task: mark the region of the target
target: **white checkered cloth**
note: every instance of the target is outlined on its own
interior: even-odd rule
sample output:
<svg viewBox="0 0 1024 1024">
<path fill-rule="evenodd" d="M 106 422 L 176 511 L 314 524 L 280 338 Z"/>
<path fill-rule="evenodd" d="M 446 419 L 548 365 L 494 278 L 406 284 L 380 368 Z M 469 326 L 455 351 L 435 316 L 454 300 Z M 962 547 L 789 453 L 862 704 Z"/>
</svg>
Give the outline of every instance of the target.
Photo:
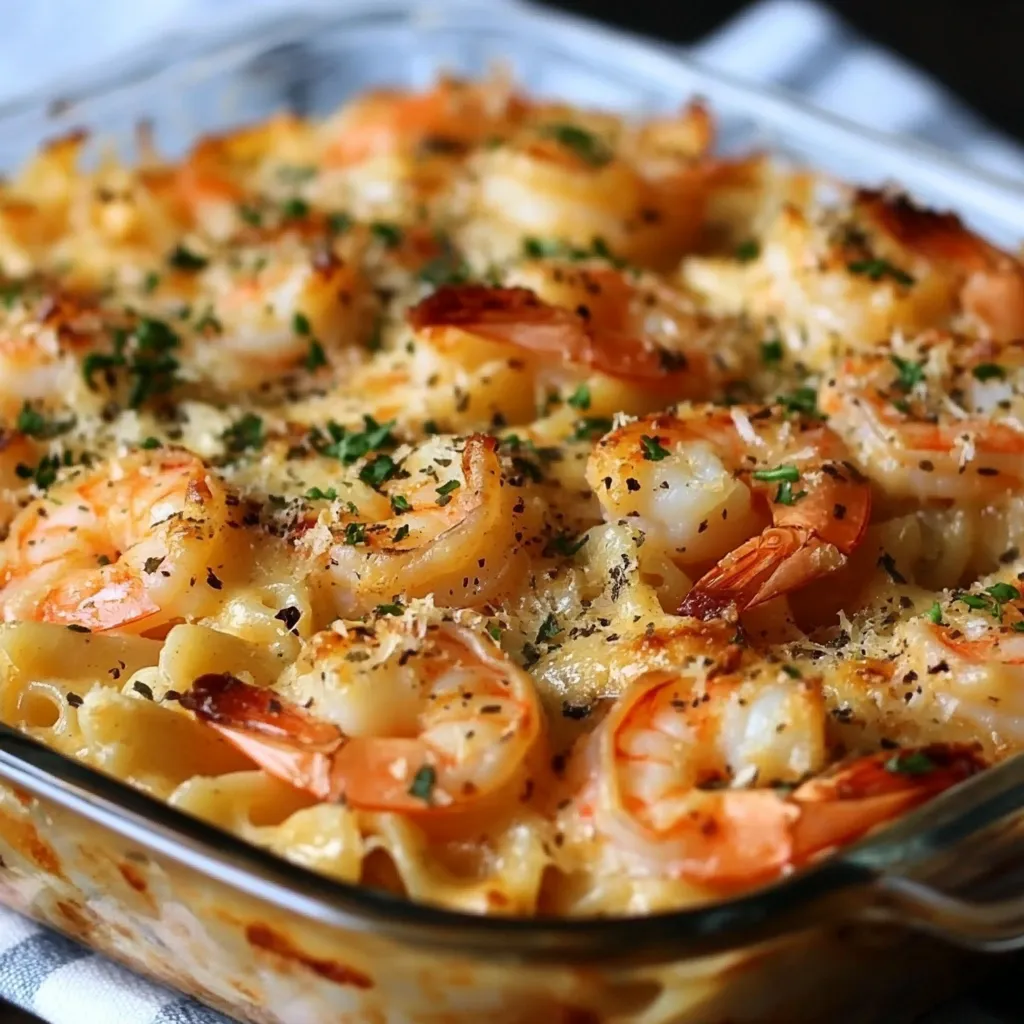
<svg viewBox="0 0 1024 1024">
<path fill-rule="evenodd" d="M 753 6 L 691 50 L 704 62 L 754 80 L 785 85 L 825 108 L 875 128 L 905 133 L 939 145 L 984 168 L 1024 179 L 1024 148 L 994 131 L 931 79 L 886 51 L 865 41 L 834 15 L 808 0 L 768 0 Z M 226 1017 L 164 987 L 146 981 L 77 944 L 0 907 L 0 996 L 54 1024 L 227 1024 Z M 0 41 L 0 98 L 42 86 L 59 66 L 61 77 L 87 68 L 80 55 L 107 62 L 131 47 L 201 21 L 222 23 L 234 16 L 251 20 L 255 3 L 250 0 L 147 0 L 146 4 L 109 0 L 77 8 L 88 16 L 72 33 L 67 31 L 68 10 L 63 0 L 37 0 L 4 10 L 5 30 Z M 1008 1024 L 963 999 L 929 1016 L 924 1024 Z M 279 8 L 290 0 L 258 0 L 266 8 Z M 73 49 L 60 55 L 58 42 L 73 39 Z M 40 53 L 55 57 L 51 66 L 39 60 Z"/>
</svg>

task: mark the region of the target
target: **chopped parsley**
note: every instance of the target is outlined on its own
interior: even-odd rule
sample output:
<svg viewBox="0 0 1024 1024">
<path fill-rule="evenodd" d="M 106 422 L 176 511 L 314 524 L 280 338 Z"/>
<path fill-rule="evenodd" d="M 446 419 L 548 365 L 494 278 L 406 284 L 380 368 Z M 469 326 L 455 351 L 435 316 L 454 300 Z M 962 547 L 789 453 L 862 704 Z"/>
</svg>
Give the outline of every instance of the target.
<svg viewBox="0 0 1024 1024">
<path fill-rule="evenodd" d="M 998 364 L 992 363 L 983 363 L 974 367 L 972 371 L 973 376 L 980 382 L 984 382 L 995 379 L 1003 380 L 1006 376 L 1006 372 L 1004 368 Z"/>
<path fill-rule="evenodd" d="M 327 359 L 322 345 L 316 338 L 310 338 L 309 347 L 303 361 L 303 365 L 307 371 L 313 372 L 327 365 Z"/>
<path fill-rule="evenodd" d="M 927 613 L 927 618 L 934 624 L 941 625 L 943 619 L 941 606 L 938 601 L 934 601 Z"/>
<path fill-rule="evenodd" d="M 386 248 L 391 249 L 397 248 L 402 243 L 404 236 L 402 228 L 397 225 L 388 222 L 377 221 L 370 223 L 370 230 L 374 238 L 382 242 Z"/>
<path fill-rule="evenodd" d="M 208 258 L 192 251 L 179 243 L 169 254 L 167 258 L 168 264 L 176 269 L 191 272 L 196 272 L 205 268 L 209 262 Z"/>
<path fill-rule="evenodd" d="M 437 781 L 436 769 L 430 765 L 423 765 L 416 771 L 407 794 L 422 800 L 427 803 L 431 803 L 434 789 Z"/>
<path fill-rule="evenodd" d="M 643 459 L 656 462 L 662 460 L 671 454 L 669 450 L 662 446 L 657 436 L 642 435 L 640 441 Z"/>
<path fill-rule="evenodd" d="M 784 354 L 784 346 L 780 338 L 775 338 L 761 342 L 761 358 L 763 363 L 767 365 L 777 364 L 782 361 Z"/>
<path fill-rule="evenodd" d="M 344 543 L 347 545 L 358 545 L 366 542 L 366 523 L 361 523 L 354 522 L 346 524 L 344 534 Z"/>
<path fill-rule="evenodd" d="M 562 628 L 558 624 L 555 614 L 551 612 L 544 620 L 539 629 L 536 638 L 536 643 L 550 643 L 556 636 L 562 632 Z"/>
<path fill-rule="evenodd" d="M 817 394 L 814 388 L 808 387 L 800 387 L 787 394 L 778 396 L 777 402 L 784 410 L 790 413 L 821 418 L 821 413 L 817 406 Z"/>
<path fill-rule="evenodd" d="M 851 273 L 864 276 L 876 283 L 886 277 L 905 287 L 911 287 L 915 282 L 914 277 L 905 271 L 884 259 L 876 258 L 869 258 L 848 263 L 847 268 Z"/>
<path fill-rule="evenodd" d="M 292 321 L 293 332 L 302 336 L 307 336 L 312 333 L 310 323 L 307 316 L 300 311 L 296 311 L 293 316 Z"/>
<path fill-rule="evenodd" d="M 398 616 L 403 614 L 405 610 L 403 605 L 397 601 L 393 603 L 379 604 L 376 608 L 378 615 L 385 616 Z"/>
<path fill-rule="evenodd" d="M 359 480 L 375 488 L 379 486 L 395 475 L 398 466 L 389 455 L 382 454 L 367 463 L 359 472 Z"/>
<path fill-rule="evenodd" d="M 896 774 L 917 775 L 924 775 L 935 769 L 936 765 L 928 755 L 921 750 L 908 753 L 898 753 L 889 758 L 884 764 L 885 771 Z"/>
<path fill-rule="evenodd" d="M 612 419 L 605 417 L 585 417 L 575 422 L 574 431 L 570 439 L 573 441 L 592 440 L 609 432 L 612 428 Z"/>
<path fill-rule="evenodd" d="M 410 532 L 410 527 L 406 524 L 404 524 L 398 528 L 393 535 L 392 540 L 393 543 L 399 543 L 407 538 Z"/>
<path fill-rule="evenodd" d="M 329 441 L 316 429 L 312 435 L 312 443 L 321 454 L 337 459 L 347 465 L 355 462 L 371 452 L 396 443 L 391 431 L 396 421 L 392 420 L 382 424 L 377 423 L 372 416 L 364 415 L 364 429 L 360 431 L 349 431 L 333 421 L 328 422 L 326 429 Z"/>
<path fill-rule="evenodd" d="M 437 502 L 437 506 L 443 506 L 447 504 L 452 500 L 451 496 L 454 491 L 458 489 L 461 485 L 460 481 L 453 479 L 437 487 L 436 491 L 439 496 Z"/>
<path fill-rule="evenodd" d="M 223 432 L 222 437 L 228 451 L 234 454 L 239 454 L 250 449 L 257 450 L 263 447 L 266 439 L 263 430 L 263 423 L 262 418 L 252 413 L 247 413 Z"/>
<path fill-rule="evenodd" d="M 127 404 L 133 409 L 138 409 L 148 398 L 168 392 L 174 385 L 179 364 L 171 353 L 180 346 L 180 339 L 171 327 L 163 321 L 153 318 L 143 317 L 132 331 L 117 329 L 113 332 L 113 350 L 108 353 L 92 352 L 83 360 L 82 369 L 83 377 L 90 388 L 94 388 L 93 379 L 96 373 L 118 369 L 125 370 L 131 382 Z"/>
<path fill-rule="evenodd" d="M 924 363 L 903 359 L 893 354 L 890 358 L 899 373 L 895 385 L 905 392 L 909 392 L 924 379 Z"/>
<path fill-rule="evenodd" d="M 338 496 L 335 488 L 329 488 L 325 491 L 319 487 L 311 487 L 305 492 L 305 497 L 310 500 L 327 500 L 332 501 L 336 500 Z"/>
<path fill-rule="evenodd" d="M 157 438 L 152 436 L 148 436 L 141 441 L 139 447 L 144 450 L 154 450 L 162 447 L 161 441 Z"/>
<path fill-rule="evenodd" d="M 398 515 L 411 511 L 412 507 L 408 500 L 402 495 L 393 495 L 390 500 L 392 510 Z"/>
<path fill-rule="evenodd" d="M 753 238 L 742 243 L 736 248 L 735 253 L 736 259 L 743 263 L 755 260 L 760 254 L 760 244 Z"/>
<path fill-rule="evenodd" d="M 257 207 L 246 204 L 240 204 L 237 210 L 238 215 L 243 222 L 252 227 L 259 227 L 262 222 L 262 213 Z"/>
<path fill-rule="evenodd" d="M 556 258 L 577 261 L 595 258 L 605 259 L 613 265 L 620 268 L 626 266 L 625 261 L 615 255 L 601 236 L 594 238 L 590 249 L 580 248 L 560 239 L 552 238 L 546 239 L 533 236 L 525 236 L 522 241 L 522 252 L 524 257 L 531 259 Z"/>
<path fill-rule="evenodd" d="M 788 464 L 784 464 L 777 467 L 761 470 L 756 470 L 752 472 L 753 479 L 765 482 L 778 482 L 785 481 L 790 483 L 794 483 L 800 481 L 800 472 L 796 466 Z"/>
<path fill-rule="evenodd" d="M 1010 584 L 999 582 L 984 589 L 984 594 L 959 593 L 953 598 L 973 610 L 982 611 L 1001 621 L 1003 616 L 1003 604 L 1021 599 L 1021 593 L 1018 588 Z"/>
<path fill-rule="evenodd" d="M 576 125 L 570 124 L 551 124 L 541 128 L 542 134 L 557 141 L 561 145 L 572 152 L 582 161 L 595 168 L 604 166 L 612 160 L 614 154 L 608 144 L 592 133 Z"/>
<path fill-rule="evenodd" d="M 569 405 L 581 411 L 586 411 L 590 408 L 591 402 L 591 392 L 588 384 L 584 382 L 578 385 L 571 395 L 570 394 L 566 400 Z"/>
<path fill-rule="evenodd" d="M 303 219 L 308 215 L 310 210 L 308 203 L 300 197 L 292 197 L 285 201 L 281 207 L 281 214 L 286 220 Z"/>
<path fill-rule="evenodd" d="M 501 633 L 501 629 L 499 625 L 493 623 L 486 625 L 486 630 L 491 637 L 496 642 L 500 642 Z"/>
<path fill-rule="evenodd" d="M 33 482 L 37 487 L 44 490 L 54 483 L 62 463 L 61 459 L 56 454 L 42 457 L 37 465 L 33 467 L 20 463 L 15 466 L 15 473 L 19 478 Z M 65 463 L 70 465 L 70 457 L 66 454 Z"/>
<path fill-rule="evenodd" d="M 42 440 L 56 437 L 70 430 L 75 424 L 74 418 L 66 421 L 49 420 L 42 413 L 35 409 L 26 401 L 19 412 L 15 424 L 17 430 L 27 436 Z"/>
<path fill-rule="evenodd" d="M 141 285 L 142 291 L 146 294 L 152 294 L 158 288 L 160 281 L 160 275 L 155 271 L 148 271 L 144 277 Z"/>
<path fill-rule="evenodd" d="M 802 673 L 796 666 L 785 662 L 781 667 L 782 671 L 789 677 L 793 679 L 798 679 L 802 678 Z"/>
</svg>

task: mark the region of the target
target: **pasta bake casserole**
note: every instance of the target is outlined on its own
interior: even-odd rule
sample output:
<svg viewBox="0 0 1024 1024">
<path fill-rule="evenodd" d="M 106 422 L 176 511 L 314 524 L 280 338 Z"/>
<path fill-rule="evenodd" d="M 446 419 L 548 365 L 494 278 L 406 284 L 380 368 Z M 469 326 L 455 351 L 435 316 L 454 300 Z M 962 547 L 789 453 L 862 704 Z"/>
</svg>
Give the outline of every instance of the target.
<svg viewBox="0 0 1024 1024">
<path fill-rule="evenodd" d="M 713 155 L 714 121 L 702 105 L 644 123 L 527 98 L 501 75 L 477 82 L 442 79 L 426 93 L 371 92 L 319 123 L 287 115 L 197 144 L 179 164 L 145 146 L 140 163 L 81 166 L 81 136 L 49 144 L 0 195 L 0 611 L 0 718 L 50 745 L 284 857 L 330 876 L 475 914 L 640 915 L 711 900 L 774 880 L 862 836 L 1014 751 L 1024 742 L 1024 555 L 1024 268 L 947 214 L 921 209 L 900 193 L 862 191 L 755 155 L 727 161 Z"/>
</svg>

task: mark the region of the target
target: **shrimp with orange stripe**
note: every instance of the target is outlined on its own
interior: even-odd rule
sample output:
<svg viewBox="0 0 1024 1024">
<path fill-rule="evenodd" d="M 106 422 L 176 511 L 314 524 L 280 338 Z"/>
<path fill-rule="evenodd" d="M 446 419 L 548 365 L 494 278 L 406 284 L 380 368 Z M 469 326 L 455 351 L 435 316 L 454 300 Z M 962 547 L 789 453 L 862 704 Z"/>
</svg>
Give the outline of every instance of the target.
<svg viewBox="0 0 1024 1024">
<path fill-rule="evenodd" d="M 522 510 L 516 512 L 517 490 L 508 484 L 495 438 L 477 434 L 464 439 L 441 437 L 426 441 L 396 463 L 390 456 L 378 455 L 361 475 L 370 480 L 379 466 L 382 476 L 377 491 L 366 486 L 354 512 L 324 513 L 323 530 L 311 530 L 304 542 L 312 553 L 316 575 L 331 604 L 344 616 L 366 611 L 378 605 L 432 594 L 438 605 L 477 607 L 512 588 L 524 567 L 524 551 L 519 539 Z"/>
<path fill-rule="evenodd" d="M 446 622 L 419 623 L 415 628 L 398 620 L 381 618 L 372 630 L 323 632 L 312 637 L 298 661 L 274 688 L 260 688 L 229 675 L 201 676 L 182 697 L 181 704 L 231 742 L 267 772 L 323 801 L 343 801 L 356 809 L 403 812 L 425 821 L 495 807 L 522 783 L 529 758 L 541 737 L 541 712 L 531 679 L 506 658 L 489 638 L 468 627 Z"/>
<path fill-rule="evenodd" d="M 979 770 L 985 763 L 969 746 L 939 745 L 861 756 L 821 775 L 829 761 L 825 705 L 818 680 L 800 678 L 792 667 L 729 643 L 723 630 L 718 644 L 708 647 L 704 633 L 699 655 L 676 671 L 651 671 L 634 682 L 617 700 L 594 733 L 580 741 L 567 780 L 579 790 L 559 820 L 571 846 L 577 843 L 582 855 L 608 857 L 615 869 L 642 877 L 679 879 L 720 892 L 734 891 L 768 881 L 865 834 Z M 588 846 L 599 835 L 611 845 L 599 853 Z"/>
<path fill-rule="evenodd" d="M 125 627 L 137 632 L 160 628 L 172 620 L 206 614 L 219 604 L 230 551 L 232 518 L 226 490 L 199 458 L 182 449 L 159 449 L 118 456 L 90 468 L 75 470 L 22 510 L 11 523 L 8 535 L 0 547 L 0 612 L 4 621 L 22 620 L 52 622 L 99 631 Z"/>
<path fill-rule="evenodd" d="M 957 501 L 986 502 L 1007 497 L 1024 485 L 1024 341 L 998 343 L 932 332 L 885 351 L 849 356 L 823 383 L 818 401 L 831 426 L 846 439 L 858 463 L 890 498 L 923 501 Z"/>
<path fill-rule="evenodd" d="M 608 518 L 628 518 L 685 570 L 707 568 L 684 599 L 679 613 L 704 618 L 760 605 L 841 568 L 863 539 L 872 512 L 869 482 L 847 461 L 848 452 L 839 437 L 819 422 L 799 420 L 776 408 L 683 406 L 673 412 L 636 420 L 609 433 L 593 449 L 586 475 Z"/>
<path fill-rule="evenodd" d="M 503 381 L 490 389 L 490 400 L 510 424 L 533 418 L 555 392 L 564 391 L 567 397 L 584 381 L 588 387 L 584 408 L 592 417 L 620 410 L 642 412 L 685 397 L 706 398 L 723 393 L 731 382 L 741 379 L 750 360 L 751 340 L 738 323 L 710 320 L 687 307 L 685 298 L 655 280 L 642 278 L 631 280 L 623 271 L 601 264 L 573 265 L 546 261 L 520 265 L 509 278 L 520 283 L 510 287 L 452 286 L 441 288 L 408 311 L 407 319 L 415 334 L 439 356 L 465 370 L 485 369 L 489 382 Z"/>
</svg>

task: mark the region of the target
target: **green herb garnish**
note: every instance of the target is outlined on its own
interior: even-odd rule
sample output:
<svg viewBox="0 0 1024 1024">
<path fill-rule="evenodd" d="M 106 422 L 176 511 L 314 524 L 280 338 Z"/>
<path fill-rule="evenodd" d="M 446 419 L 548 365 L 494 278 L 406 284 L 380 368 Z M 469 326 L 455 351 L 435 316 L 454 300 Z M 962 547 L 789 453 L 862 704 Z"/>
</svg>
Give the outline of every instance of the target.
<svg viewBox="0 0 1024 1024">
<path fill-rule="evenodd" d="M 646 435 L 642 435 L 640 441 L 643 460 L 659 462 L 671 454 L 669 450 L 662 446 L 658 438 Z"/>
<path fill-rule="evenodd" d="M 263 431 L 263 421 L 260 417 L 252 413 L 247 413 L 223 432 L 222 437 L 229 452 L 239 454 L 250 449 L 257 450 L 263 447 L 266 440 Z"/>
<path fill-rule="evenodd" d="M 875 282 L 879 281 L 884 277 L 889 277 L 897 283 L 906 287 L 912 286 L 915 282 L 914 277 L 905 271 L 884 259 L 876 258 L 871 258 L 848 263 L 847 268 L 851 273 L 864 276 Z"/>
<path fill-rule="evenodd" d="M 574 153 L 579 159 L 595 168 L 603 166 L 610 162 L 614 155 L 608 144 L 592 133 L 578 126 L 571 124 L 553 124 L 541 127 L 541 133 L 557 142 Z"/>
</svg>

